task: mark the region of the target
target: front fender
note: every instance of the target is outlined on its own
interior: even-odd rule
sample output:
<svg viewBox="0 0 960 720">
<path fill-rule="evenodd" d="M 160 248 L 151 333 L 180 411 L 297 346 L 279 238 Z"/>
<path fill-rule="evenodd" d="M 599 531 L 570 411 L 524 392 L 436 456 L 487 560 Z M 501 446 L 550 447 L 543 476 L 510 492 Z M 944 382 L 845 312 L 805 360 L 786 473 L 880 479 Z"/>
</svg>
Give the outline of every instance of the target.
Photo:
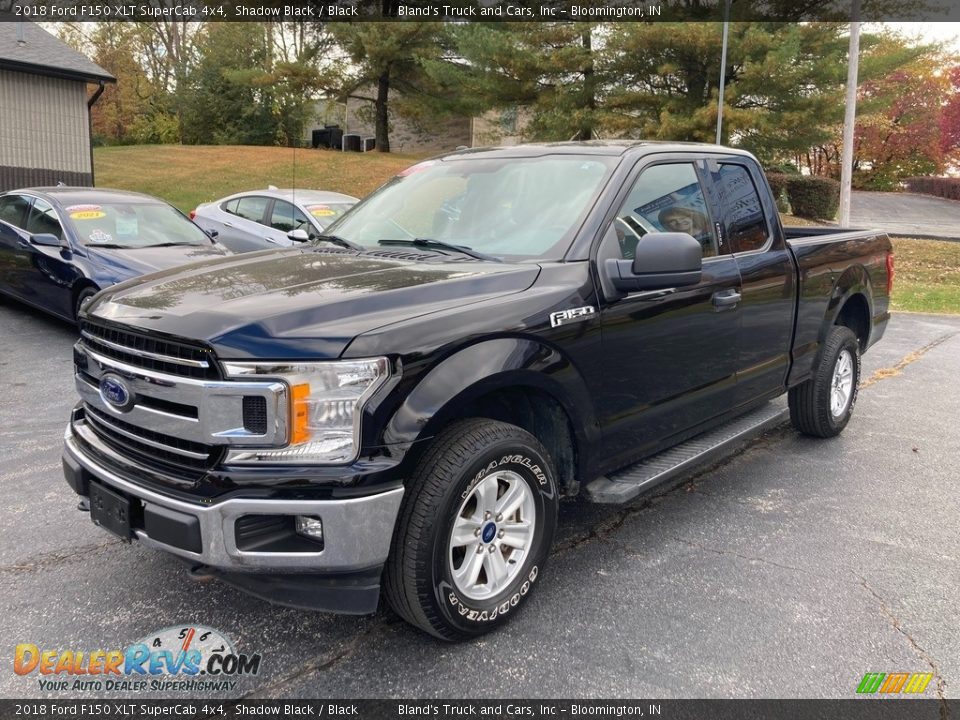
<svg viewBox="0 0 960 720">
<path fill-rule="evenodd" d="M 577 368 L 559 350 L 530 338 L 502 337 L 469 345 L 448 356 L 425 373 L 387 423 L 383 439 L 386 444 L 408 444 L 431 437 L 441 429 L 448 418 L 469 414 L 469 403 L 493 391 L 515 388 L 539 389 L 557 400 L 568 416 L 579 448 L 599 447 L 600 436 L 598 424 L 586 383 Z M 586 452 L 580 452 L 581 463 L 585 462 Z"/>
</svg>

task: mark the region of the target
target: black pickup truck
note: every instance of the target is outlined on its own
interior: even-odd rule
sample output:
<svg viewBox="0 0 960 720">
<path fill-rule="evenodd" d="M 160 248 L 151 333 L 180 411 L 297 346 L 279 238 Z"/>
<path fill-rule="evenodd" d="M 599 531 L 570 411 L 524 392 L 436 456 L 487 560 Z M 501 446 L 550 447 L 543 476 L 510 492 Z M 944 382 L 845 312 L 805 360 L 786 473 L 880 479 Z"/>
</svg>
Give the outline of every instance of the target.
<svg viewBox="0 0 960 720">
<path fill-rule="evenodd" d="M 890 240 L 881 232 L 783 228 L 761 168 L 750 154 L 718 146 L 637 142 L 591 142 L 466 150 L 412 166 L 364 200 L 312 245 L 208 261 L 130 281 L 100 293 L 84 312 L 74 355 L 79 402 L 65 431 L 64 474 L 97 524 L 128 539 L 181 556 L 195 575 L 218 577 L 259 596 L 290 605 L 350 613 L 374 612 L 381 590 L 397 614 L 431 634 L 450 640 L 481 634 L 512 618 L 542 577 L 563 497 L 620 504 L 787 416 L 805 434 L 830 438 L 846 426 L 856 399 L 861 356 L 885 331 L 893 272 Z"/>
</svg>

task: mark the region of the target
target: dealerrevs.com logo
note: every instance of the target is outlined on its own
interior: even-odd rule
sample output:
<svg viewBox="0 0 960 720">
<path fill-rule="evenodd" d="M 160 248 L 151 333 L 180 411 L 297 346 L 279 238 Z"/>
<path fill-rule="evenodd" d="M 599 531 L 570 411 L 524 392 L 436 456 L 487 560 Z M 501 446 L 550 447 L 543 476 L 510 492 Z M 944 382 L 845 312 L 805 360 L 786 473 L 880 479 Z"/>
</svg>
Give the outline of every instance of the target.
<svg viewBox="0 0 960 720">
<path fill-rule="evenodd" d="M 229 639 L 218 630 L 196 625 L 168 627 L 144 637 L 122 649 L 95 650 L 49 649 L 30 643 L 17 644 L 14 655 L 14 672 L 22 676 L 36 676 L 40 690 L 48 691 L 129 692 L 158 691 L 162 692 L 191 691 L 229 692 L 234 690 L 239 676 L 256 676 L 260 669 L 261 655 L 238 653 Z"/>
</svg>

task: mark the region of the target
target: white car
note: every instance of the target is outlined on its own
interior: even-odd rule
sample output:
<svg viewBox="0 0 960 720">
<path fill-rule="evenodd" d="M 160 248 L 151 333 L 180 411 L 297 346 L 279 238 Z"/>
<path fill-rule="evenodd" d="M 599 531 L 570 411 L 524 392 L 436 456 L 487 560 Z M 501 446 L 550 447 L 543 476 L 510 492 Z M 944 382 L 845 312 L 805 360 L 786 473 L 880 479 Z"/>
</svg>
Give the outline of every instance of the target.
<svg viewBox="0 0 960 720">
<path fill-rule="evenodd" d="M 335 192 L 311 190 L 279 189 L 272 186 L 267 189 L 237 193 L 213 202 L 199 205 L 190 215 L 191 219 L 207 232 L 215 232 L 217 241 L 235 252 L 241 252 L 286 246 L 313 240 L 323 233 L 324 229 L 356 203 L 359 198 Z"/>
</svg>

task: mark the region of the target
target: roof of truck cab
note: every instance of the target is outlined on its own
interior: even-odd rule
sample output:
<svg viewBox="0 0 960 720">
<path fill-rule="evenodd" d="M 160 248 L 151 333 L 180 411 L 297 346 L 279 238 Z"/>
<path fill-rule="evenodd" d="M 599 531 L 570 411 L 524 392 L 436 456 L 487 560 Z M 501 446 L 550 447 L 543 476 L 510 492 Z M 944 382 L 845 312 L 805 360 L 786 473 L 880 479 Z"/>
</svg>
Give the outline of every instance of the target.
<svg viewBox="0 0 960 720">
<path fill-rule="evenodd" d="M 619 156 L 635 150 L 647 150 L 654 153 L 700 151 L 704 153 L 718 153 L 751 156 L 747 151 L 715 144 L 691 142 L 614 139 L 601 140 L 522 144 L 509 146 L 494 146 L 463 149 L 446 154 L 438 159 L 444 160 L 453 159 L 485 158 L 532 157 L 556 154 L 614 156 Z"/>
</svg>

